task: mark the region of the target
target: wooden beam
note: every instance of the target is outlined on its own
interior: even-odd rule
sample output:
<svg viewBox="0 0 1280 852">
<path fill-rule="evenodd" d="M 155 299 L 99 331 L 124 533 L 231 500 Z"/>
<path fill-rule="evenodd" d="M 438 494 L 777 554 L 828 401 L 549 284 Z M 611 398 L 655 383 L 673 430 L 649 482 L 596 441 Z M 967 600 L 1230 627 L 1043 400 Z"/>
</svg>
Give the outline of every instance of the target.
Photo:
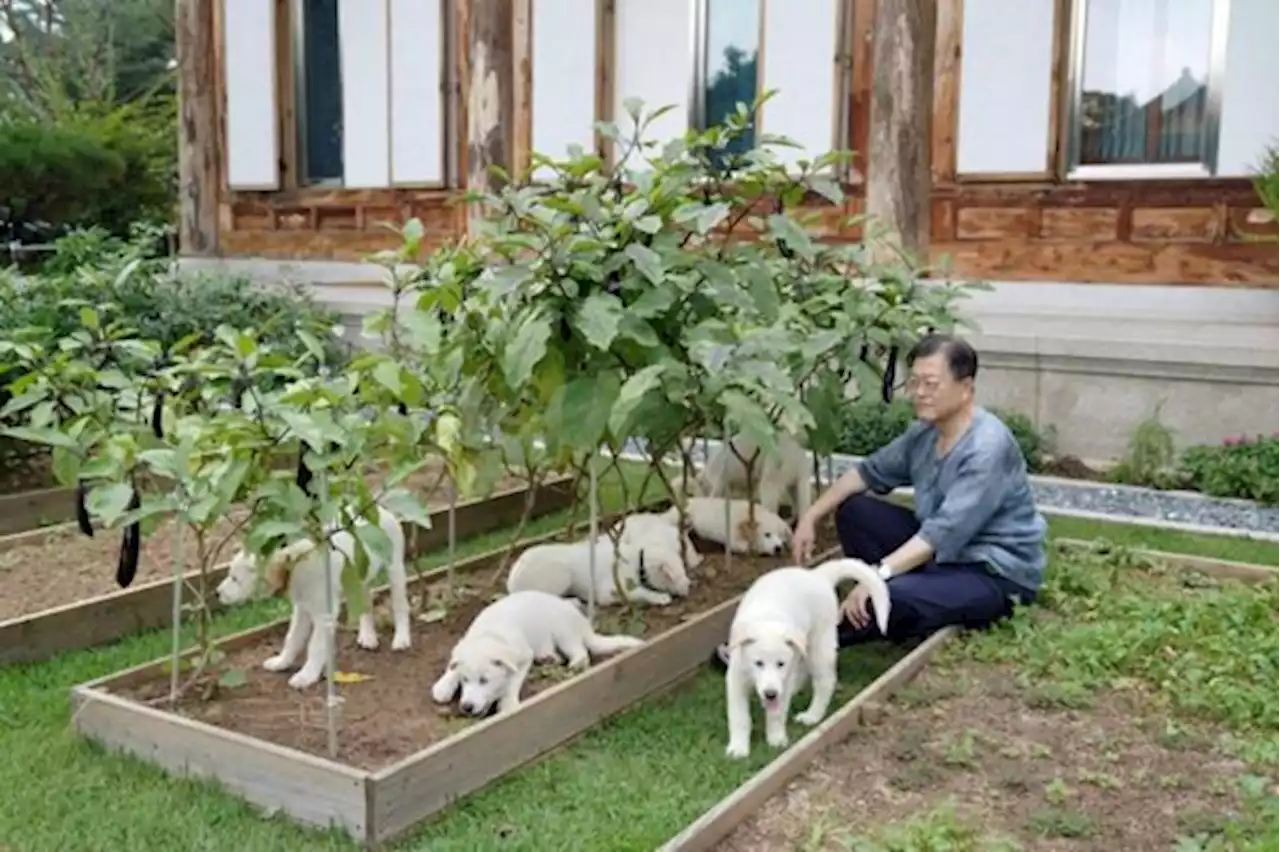
<svg viewBox="0 0 1280 852">
<path fill-rule="evenodd" d="M 464 4 L 466 44 L 465 100 L 467 113 L 466 188 L 470 191 L 494 191 L 500 188 L 500 181 L 490 173 L 490 166 L 498 166 L 510 173 L 514 165 L 514 128 L 516 120 L 516 100 L 514 48 L 515 0 L 471 0 Z M 481 205 L 473 204 L 469 212 L 468 231 L 473 233 L 484 214 Z"/>
<path fill-rule="evenodd" d="M 961 64 L 962 17 L 963 11 L 962 0 L 940 0 L 937 7 L 935 54 L 935 89 L 933 96 L 932 172 L 934 184 L 955 182 L 957 174 L 958 117 Z"/>
<path fill-rule="evenodd" d="M 910 255 L 927 261 L 929 246 L 931 176 L 930 171 L 936 8 L 935 0 L 878 0 L 873 31 L 873 75 L 868 150 L 866 212 L 887 241 L 898 245 Z"/>
<path fill-rule="evenodd" d="M 213 256 L 218 252 L 218 202 L 220 146 L 218 137 L 217 86 L 218 76 L 214 0 L 176 0 L 175 23 L 179 113 L 178 156 L 179 180 L 179 252 L 186 256 Z"/>
</svg>

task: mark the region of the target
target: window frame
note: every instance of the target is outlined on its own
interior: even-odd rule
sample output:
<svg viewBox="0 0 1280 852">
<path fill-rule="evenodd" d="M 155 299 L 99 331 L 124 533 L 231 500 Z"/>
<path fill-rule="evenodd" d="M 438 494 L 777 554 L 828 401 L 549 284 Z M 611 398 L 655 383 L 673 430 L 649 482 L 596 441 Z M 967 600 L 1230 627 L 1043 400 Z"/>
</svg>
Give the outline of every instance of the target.
<svg viewBox="0 0 1280 852">
<path fill-rule="evenodd" d="M 1064 85 L 1063 158 L 1062 173 L 1066 181 L 1178 179 L 1214 178 L 1218 170 L 1218 153 L 1231 0 L 1212 0 L 1212 15 L 1204 123 L 1204 143 L 1201 159 L 1194 163 L 1143 163 L 1081 164 L 1080 159 L 1080 120 L 1089 0 L 1071 0 L 1067 30 L 1068 46 Z"/>
<path fill-rule="evenodd" d="M 833 102 L 828 151 L 849 151 L 853 141 L 851 100 L 853 96 L 851 47 L 853 42 L 854 13 L 849 0 L 837 0 L 832 26 L 836 27 Z M 699 131 L 705 129 L 707 116 L 708 56 L 708 28 L 710 0 L 691 0 L 690 5 L 693 67 L 690 72 L 687 127 Z M 764 91 L 765 64 L 768 60 L 765 27 L 768 3 L 784 0 L 759 0 L 756 28 L 757 36 L 757 60 L 756 98 Z M 852 181 L 857 170 L 851 162 L 839 167 L 837 176 L 842 180 Z M 760 130 L 758 122 L 753 137 L 753 148 L 758 147 Z M 855 152 L 855 157 L 865 157 L 865 152 Z"/>
<path fill-rule="evenodd" d="M 340 189 L 344 187 L 344 176 L 314 179 L 308 175 L 307 139 L 308 125 L 307 101 L 306 26 L 307 0 L 290 0 L 290 60 L 293 89 L 291 94 L 294 113 L 294 130 L 292 143 L 294 147 L 294 166 L 297 188 L 302 189 Z M 345 176 L 345 162 L 342 169 Z"/>
<path fill-rule="evenodd" d="M 466 139 L 459 139 L 462 114 L 459 98 L 461 87 L 461 73 L 456 63 L 459 56 L 459 19 L 456 0 L 441 0 L 442 32 L 439 83 L 443 96 L 444 114 L 440 129 L 443 157 L 441 182 L 396 182 L 393 176 L 385 189 L 451 190 L 460 186 Z M 287 142 L 292 148 L 294 183 L 297 190 L 329 191 L 345 189 L 345 162 L 343 176 L 317 179 L 308 178 L 307 146 L 306 61 L 306 0 L 288 0 L 289 33 L 287 58 L 292 86 L 289 95 L 293 109 L 292 139 Z"/>
</svg>

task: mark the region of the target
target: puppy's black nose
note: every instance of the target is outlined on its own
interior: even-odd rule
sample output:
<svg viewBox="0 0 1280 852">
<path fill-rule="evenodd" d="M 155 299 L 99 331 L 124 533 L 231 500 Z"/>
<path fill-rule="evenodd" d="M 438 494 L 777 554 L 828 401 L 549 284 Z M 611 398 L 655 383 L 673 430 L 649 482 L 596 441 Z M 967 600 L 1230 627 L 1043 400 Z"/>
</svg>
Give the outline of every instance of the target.
<svg viewBox="0 0 1280 852">
<path fill-rule="evenodd" d="M 467 702 L 460 703 L 460 708 L 465 715 L 474 715 L 476 708 L 474 704 Z"/>
<path fill-rule="evenodd" d="M 763 697 L 767 700 L 775 700 L 778 696 L 778 692 L 772 689 L 768 689 L 763 692 Z"/>
</svg>

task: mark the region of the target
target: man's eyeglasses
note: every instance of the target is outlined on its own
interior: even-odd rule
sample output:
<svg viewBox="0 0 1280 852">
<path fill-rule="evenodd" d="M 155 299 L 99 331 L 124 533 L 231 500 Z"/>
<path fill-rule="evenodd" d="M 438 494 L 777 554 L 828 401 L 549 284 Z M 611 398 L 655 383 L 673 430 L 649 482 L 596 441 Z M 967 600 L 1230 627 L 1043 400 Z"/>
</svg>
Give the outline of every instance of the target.
<svg viewBox="0 0 1280 852">
<path fill-rule="evenodd" d="M 940 389 L 942 383 L 939 379 L 930 377 L 925 379 L 920 379 L 916 377 L 910 377 L 906 383 L 905 387 L 907 392 L 911 394 L 922 393 L 931 394 Z"/>
</svg>

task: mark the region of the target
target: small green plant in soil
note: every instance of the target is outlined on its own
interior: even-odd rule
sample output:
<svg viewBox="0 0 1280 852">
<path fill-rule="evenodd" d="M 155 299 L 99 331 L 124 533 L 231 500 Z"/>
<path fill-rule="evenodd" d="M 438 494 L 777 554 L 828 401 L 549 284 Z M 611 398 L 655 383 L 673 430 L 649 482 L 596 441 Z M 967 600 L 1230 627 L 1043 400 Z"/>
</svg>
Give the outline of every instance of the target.
<svg viewBox="0 0 1280 852">
<path fill-rule="evenodd" d="M 1277 504 L 1280 463 L 1280 439 L 1276 435 L 1266 436 L 1259 435 L 1253 438 L 1239 436 L 1227 438 L 1219 445 L 1201 445 L 1190 447 L 1183 453 L 1180 463 L 1181 474 L 1190 486 L 1203 493 L 1215 496 L 1247 499 L 1273 506 Z"/>
</svg>

